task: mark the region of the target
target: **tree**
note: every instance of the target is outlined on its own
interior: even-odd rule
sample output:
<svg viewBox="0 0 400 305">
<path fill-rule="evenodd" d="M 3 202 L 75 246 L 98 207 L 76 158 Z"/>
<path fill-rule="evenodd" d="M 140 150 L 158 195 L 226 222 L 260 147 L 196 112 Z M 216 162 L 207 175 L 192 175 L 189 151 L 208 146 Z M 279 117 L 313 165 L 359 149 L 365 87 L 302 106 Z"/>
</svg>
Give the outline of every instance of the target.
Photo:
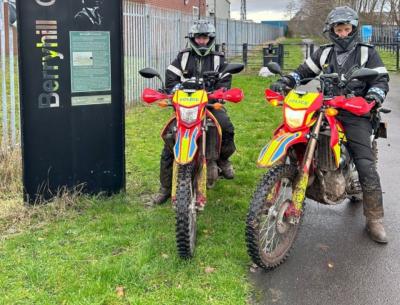
<svg viewBox="0 0 400 305">
<path fill-rule="evenodd" d="M 293 15 L 293 9 L 296 8 L 297 12 L 296 14 L 289 23 L 289 30 L 293 32 L 293 33 L 313 35 L 322 35 L 325 19 L 330 10 L 338 6 L 349 6 L 359 13 L 361 24 L 381 25 L 384 24 L 400 25 L 400 0 L 334 0 L 330 1 L 326 0 L 300 0 L 297 6 L 292 3 L 288 5 L 287 10 L 289 15 Z"/>
</svg>

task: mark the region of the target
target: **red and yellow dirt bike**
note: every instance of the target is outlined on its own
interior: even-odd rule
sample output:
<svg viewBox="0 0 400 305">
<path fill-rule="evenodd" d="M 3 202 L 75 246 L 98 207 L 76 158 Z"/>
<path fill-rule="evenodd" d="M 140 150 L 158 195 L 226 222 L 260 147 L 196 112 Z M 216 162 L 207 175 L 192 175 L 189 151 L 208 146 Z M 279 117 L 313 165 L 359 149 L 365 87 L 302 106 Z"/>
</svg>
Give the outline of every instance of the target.
<svg viewBox="0 0 400 305">
<path fill-rule="evenodd" d="M 215 181 L 206 181 L 218 179 L 218 172 L 216 167 L 212 167 L 216 173 L 207 173 L 207 164 L 218 161 L 221 146 L 222 132 L 220 125 L 209 109 L 221 109 L 225 101 L 237 103 L 243 99 L 243 93 L 241 89 L 235 88 L 228 90 L 224 89 L 212 90 L 219 78 L 231 74 L 239 73 L 245 67 L 241 64 L 228 64 L 222 73 L 211 71 L 203 73 L 203 77 L 198 79 L 194 78 L 183 82 L 173 94 L 166 93 L 164 89 L 158 91 L 147 87 L 142 94 L 142 100 L 147 103 L 157 102 L 162 107 L 171 106 L 174 110 L 174 114 L 168 122 L 162 132 L 162 137 L 166 144 L 170 147 L 174 154 L 173 174 L 171 196 L 176 212 L 176 238 L 178 254 L 182 258 L 191 258 L 194 253 L 196 238 L 196 226 L 197 212 L 203 209 L 207 199 L 206 193 L 207 185 L 213 185 Z M 160 76 L 154 69 L 146 68 L 138 72 L 145 78 L 157 77 L 162 81 Z"/>
<path fill-rule="evenodd" d="M 354 175 L 358 177 L 353 161 L 346 148 L 346 137 L 342 125 L 336 118 L 339 109 L 343 109 L 357 116 L 366 115 L 374 108 L 375 101 L 370 104 L 363 98 L 352 95 L 344 96 L 334 96 L 333 83 L 345 88 L 353 81 L 367 81 L 377 77 L 378 73 L 374 70 L 362 68 L 351 74 L 346 81 L 339 79 L 338 74 L 323 74 L 314 79 L 321 81 L 318 92 L 309 92 L 293 89 L 286 95 L 267 89 L 265 93 L 267 101 L 274 106 L 283 105 L 283 124 L 278 127 L 272 139 L 260 152 L 257 163 L 259 167 L 270 169 L 262 178 L 252 198 L 246 222 L 246 240 L 248 253 L 255 264 L 268 271 L 280 265 L 288 256 L 297 235 L 302 218 L 304 203 L 306 197 L 327 205 L 332 205 L 345 202 L 362 190 L 353 188 Z M 386 137 L 385 123 L 380 123 L 373 140 L 375 146 L 377 137 Z M 267 66 L 271 72 L 282 75 L 278 64 L 271 63 Z"/>
</svg>

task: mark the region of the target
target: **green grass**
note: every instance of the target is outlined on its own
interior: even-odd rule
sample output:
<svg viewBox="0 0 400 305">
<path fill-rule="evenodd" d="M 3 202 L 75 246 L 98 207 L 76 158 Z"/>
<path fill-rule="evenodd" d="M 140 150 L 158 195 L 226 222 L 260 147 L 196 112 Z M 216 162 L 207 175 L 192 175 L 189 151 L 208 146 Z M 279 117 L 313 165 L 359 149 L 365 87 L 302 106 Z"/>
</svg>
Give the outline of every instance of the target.
<svg viewBox="0 0 400 305">
<path fill-rule="evenodd" d="M 290 38 L 292 39 L 287 39 L 283 41 L 284 47 L 284 54 L 285 52 L 283 70 L 287 71 L 291 71 L 297 68 L 304 60 L 304 56 L 301 44 L 302 43 L 302 39 L 296 38 Z"/>
<path fill-rule="evenodd" d="M 236 171 L 236 179 L 219 181 L 215 188 L 208 192 L 208 205 L 198 219 L 198 239 L 195 258 L 189 261 L 183 261 L 177 257 L 175 242 L 175 216 L 170 204 L 153 208 L 145 204 L 158 187 L 159 156 L 163 145 L 158 134 L 172 112 L 155 107 L 139 106 L 130 109 L 126 116 L 126 137 L 127 193 L 108 198 L 89 198 L 83 197 L 68 208 L 68 204 L 56 204 L 31 211 L 25 208 L 10 208 L 15 213 L 0 219 L 0 304 L 247 304 L 253 291 L 247 277 L 250 261 L 246 253 L 244 238 L 244 227 L 248 204 L 260 176 L 264 171 L 256 168 L 255 162 L 259 152 L 268 140 L 280 121 L 281 110 L 267 105 L 263 96 L 264 90 L 274 78 L 267 79 L 244 74 L 234 77 L 234 86 L 244 89 L 246 97 L 242 103 L 227 106 L 231 119 L 235 126 L 237 151 L 232 158 Z M 117 296 L 117 287 L 123 287 L 123 296 Z"/>
<path fill-rule="evenodd" d="M 377 47 L 377 50 L 386 68 L 390 71 L 396 71 L 397 68 L 396 63 L 396 52 L 387 51 L 382 48 Z"/>
<path fill-rule="evenodd" d="M 246 253 L 244 238 L 244 227 L 248 204 L 260 176 L 265 171 L 256 168 L 255 162 L 259 152 L 266 143 L 281 119 L 281 110 L 267 105 L 263 95 L 264 90 L 274 78 L 267 79 L 250 75 L 239 75 L 234 77 L 234 86 L 244 89 L 246 98 L 241 104 L 227 104 L 231 119 L 235 126 L 237 151 L 232 158 L 236 171 L 235 180 L 219 180 L 216 187 L 208 192 L 208 203 L 205 210 L 198 218 L 198 237 L 195 256 L 192 260 L 183 261 L 177 257 L 175 242 L 175 216 L 170 204 L 151 208 L 146 203 L 158 187 L 159 158 L 162 146 L 159 133 L 172 112 L 157 107 L 139 106 L 130 109 L 126 116 L 126 141 L 127 189 L 126 193 L 107 198 L 91 198 L 83 197 L 71 207 L 57 206 L 40 208 L 46 213 L 33 212 L 0 219 L 0 304 L 94 304 L 111 305 L 122 304 L 248 304 L 253 290 L 248 280 L 250 260 Z M 302 60 L 302 54 L 295 47 L 290 53 L 298 65 Z M 119 297 L 115 289 L 123 287 L 123 295 Z M 22 218 L 29 218 L 19 226 L 15 226 Z"/>
<path fill-rule="evenodd" d="M 132 108 L 126 115 L 126 129 L 127 193 L 108 198 L 82 198 L 78 204 L 62 217 L 50 217 L 41 222 L 33 215 L 29 225 L 17 235 L 1 232 L 0 251 L 0 304 L 214 304 L 247 304 L 252 290 L 247 278 L 250 262 L 244 242 L 244 226 L 248 204 L 262 170 L 256 168 L 255 162 L 259 152 L 269 139 L 280 118 L 280 110 L 266 104 L 263 93 L 270 81 L 264 78 L 244 75 L 234 77 L 234 86 L 245 89 L 246 97 L 242 103 L 227 106 L 236 130 L 237 151 L 232 158 L 237 173 L 235 180 L 220 180 L 214 190 L 208 191 L 208 205 L 198 219 L 198 240 L 194 260 L 183 261 L 177 257 L 175 242 L 175 216 L 170 204 L 153 208 L 148 207 L 145 203 L 158 187 L 158 175 L 159 157 L 162 145 L 159 133 L 171 112 L 155 107 L 140 106 Z M 116 287 L 124 287 L 124 296 L 117 296 Z"/>
</svg>

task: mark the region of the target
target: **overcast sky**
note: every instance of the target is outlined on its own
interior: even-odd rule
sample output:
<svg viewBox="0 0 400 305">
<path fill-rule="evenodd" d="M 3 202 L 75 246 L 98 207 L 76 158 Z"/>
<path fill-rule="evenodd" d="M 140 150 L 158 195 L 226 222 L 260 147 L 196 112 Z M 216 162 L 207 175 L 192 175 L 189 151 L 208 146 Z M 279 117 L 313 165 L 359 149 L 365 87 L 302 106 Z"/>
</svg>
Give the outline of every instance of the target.
<svg viewBox="0 0 400 305">
<path fill-rule="evenodd" d="M 255 21 L 270 20 L 284 20 L 289 19 L 286 15 L 286 8 L 290 0 L 247 0 L 246 8 L 247 10 L 247 19 L 251 19 Z M 236 19 L 240 19 L 240 10 L 241 0 L 230 0 L 231 4 L 231 17 Z"/>
</svg>

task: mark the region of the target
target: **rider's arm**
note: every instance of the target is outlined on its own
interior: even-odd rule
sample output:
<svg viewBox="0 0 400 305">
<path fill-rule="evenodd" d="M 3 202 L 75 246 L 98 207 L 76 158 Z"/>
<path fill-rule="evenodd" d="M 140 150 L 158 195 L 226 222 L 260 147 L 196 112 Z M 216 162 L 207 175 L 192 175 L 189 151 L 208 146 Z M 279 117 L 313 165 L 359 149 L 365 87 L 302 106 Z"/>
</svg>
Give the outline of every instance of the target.
<svg viewBox="0 0 400 305">
<path fill-rule="evenodd" d="M 382 103 L 384 100 L 389 90 L 389 76 L 388 72 L 383 63 L 377 51 L 373 48 L 369 48 L 368 60 L 365 66 L 367 68 L 373 69 L 379 72 L 379 76 L 373 81 L 367 83 L 368 87 L 367 95 L 373 94 L 380 98 L 379 102 Z"/>
<path fill-rule="evenodd" d="M 217 82 L 215 86 L 216 89 L 223 88 L 231 89 L 229 88 L 231 88 L 232 76 L 232 75 L 228 73 L 229 74 L 223 74 L 225 75 L 220 74 L 220 78 Z M 221 54 L 220 59 L 221 64 L 218 71 L 221 73 L 225 68 L 227 64 L 223 55 L 222 56 Z"/>
<path fill-rule="evenodd" d="M 317 49 L 308 59 L 295 70 L 287 75 L 285 76 L 291 78 L 292 83 L 298 85 L 302 79 L 309 78 L 313 78 L 320 74 L 322 70 L 322 68 L 320 64 L 321 60 L 321 58 L 323 51 L 330 45 L 327 45 Z"/>
<path fill-rule="evenodd" d="M 168 67 L 166 71 L 165 77 L 166 83 L 165 83 L 167 90 L 171 90 L 177 84 L 182 82 L 183 74 L 182 70 L 181 69 L 181 59 L 182 55 L 180 52 L 177 57 L 174 60 Z"/>
</svg>

